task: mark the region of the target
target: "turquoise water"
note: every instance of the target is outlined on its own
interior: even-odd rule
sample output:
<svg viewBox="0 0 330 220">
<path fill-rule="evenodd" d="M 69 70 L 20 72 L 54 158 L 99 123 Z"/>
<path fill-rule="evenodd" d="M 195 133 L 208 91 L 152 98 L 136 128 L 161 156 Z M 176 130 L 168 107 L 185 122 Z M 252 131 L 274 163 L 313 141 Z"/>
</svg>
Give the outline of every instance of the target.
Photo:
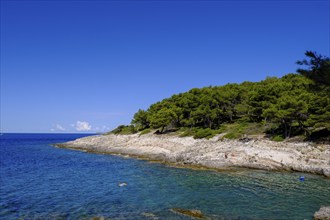
<svg viewBox="0 0 330 220">
<path fill-rule="evenodd" d="M 280 172 L 271 172 L 256 170 L 243 170 L 232 172 L 199 171 L 169 167 L 161 164 L 151 163 L 145 161 L 108 155 L 93 154 L 53 147 L 49 144 L 68 141 L 84 135 L 61 134 L 6 134 L 1 136 L 0 157 L 0 177 L 0 219 L 90 219 L 97 216 L 102 216 L 108 219 L 191 219 L 177 214 L 170 211 L 171 208 L 194 209 L 200 210 L 208 217 L 212 219 L 312 219 L 313 213 L 323 205 L 330 205 L 330 180 L 320 176 L 308 174 Z M 305 175 L 305 181 L 299 181 L 299 175 Z M 118 183 L 127 182 L 126 186 L 119 187 Z"/>
</svg>

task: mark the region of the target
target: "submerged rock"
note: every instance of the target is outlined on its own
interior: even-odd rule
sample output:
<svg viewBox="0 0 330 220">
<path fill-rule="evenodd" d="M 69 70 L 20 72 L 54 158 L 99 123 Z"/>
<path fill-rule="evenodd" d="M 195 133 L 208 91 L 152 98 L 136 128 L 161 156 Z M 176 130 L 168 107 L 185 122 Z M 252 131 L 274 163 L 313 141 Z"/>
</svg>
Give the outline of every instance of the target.
<svg viewBox="0 0 330 220">
<path fill-rule="evenodd" d="M 205 217 L 201 211 L 199 210 L 189 210 L 178 208 L 174 208 L 170 209 L 170 210 L 175 213 L 184 215 L 195 218 L 201 219 L 205 219 Z"/>
<path fill-rule="evenodd" d="M 315 212 L 314 216 L 314 220 L 330 220 L 330 206 L 326 206 L 328 207 L 321 207 L 319 211 Z"/>
<path fill-rule="evenodd" d="M 140 214 L 148 219 L 157 220 L 158 218 L 155 214 L 147 212 L 144 212 Z"/>
<path fill-rule="evenodd" d="M 119 182 L 121 183 L 118 183 L 119 188 L 120 187 L 127 186 L 127 183 L 123 182 Z"/>
<path fill-rule="evenodd" d="M 92 220 L 104 220 L 106 219 L 102 216 L 95 216 L 97 217 L 93 217 Z"/>
</svg>

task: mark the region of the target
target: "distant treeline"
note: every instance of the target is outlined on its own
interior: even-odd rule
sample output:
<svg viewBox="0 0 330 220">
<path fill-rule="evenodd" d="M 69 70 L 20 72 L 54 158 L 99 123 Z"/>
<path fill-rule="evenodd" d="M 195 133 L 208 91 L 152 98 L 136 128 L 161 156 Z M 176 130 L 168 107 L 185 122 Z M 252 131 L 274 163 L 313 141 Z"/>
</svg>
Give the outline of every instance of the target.
<svg viewBox="0 0 330 220">
<path fill-rule="evenodd" d="M 309 60 L 298 61 L 297 64 L 301 65 L 307 69 L 297 69 L 298 74 L 287 74 L 281 78 L 273 77 L 269 77 L 262 81 L 258 82 L 244 82 L 240 84 L 229 84 L 222 86 L 218 86 L 192 89 L 188 92 L 177 94 L 151 105 L 147 110 L 139 110 L 135 114 L 132 121 L 131 126 L 120 126 L 112 132 L 119 133 L 122 131 L 127 131 L 132 133 L 152 128 L 157 129 L 160 134 L 169 130 L 186 129 L 207 129 L 207 131 L 218 130 L 224 125 L 241 123 L 245 123 L 261 124 L 267 127 L 266 132 L 271 135 L 276 135 L 285 138 L 303 134 L 308 139 L 312 139 L 317 136 L 327 139 L 329 138 L 330 124 L 330 61 L 328 57 L 321 56 L 314 52 L 308 51 L 305 54 Z"/>
</svg>

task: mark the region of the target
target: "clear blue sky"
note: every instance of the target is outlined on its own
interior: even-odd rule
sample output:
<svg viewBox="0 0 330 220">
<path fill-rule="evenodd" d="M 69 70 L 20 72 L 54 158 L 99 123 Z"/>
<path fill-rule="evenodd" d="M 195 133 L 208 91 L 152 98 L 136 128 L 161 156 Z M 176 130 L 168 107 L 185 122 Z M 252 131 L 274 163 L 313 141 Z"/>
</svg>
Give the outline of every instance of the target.
<svg viewBox="0 0 330 220">
<path fill-rule="evenodd" d="M 246 81 L 259 81 L 268 76 L 279 76 L 296 71 L 295 61 L 304 58 L 304 50 L 313 50 L 329 57 L 329 0 L 248 1 L 239 0 L 227 1 L 183 1 L 177 0 L 155 1 L 81 1 L 77 0 L 69 1 L 60 0 L 46 1 L 19 1 L 1 0 L 1 132 L 97 132 L 113 128 L 120 124 L 129 124 L 133 115 L 139 108 L 146 109 L 150 104 L 177 93 L 187 91 L 192 88 Z"/>
</svg>

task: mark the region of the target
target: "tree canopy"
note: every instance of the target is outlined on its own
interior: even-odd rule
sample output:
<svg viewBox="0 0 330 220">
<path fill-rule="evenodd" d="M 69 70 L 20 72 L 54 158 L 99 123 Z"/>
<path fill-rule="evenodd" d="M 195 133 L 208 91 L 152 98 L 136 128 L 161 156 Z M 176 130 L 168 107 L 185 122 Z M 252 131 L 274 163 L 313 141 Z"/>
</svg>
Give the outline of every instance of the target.
<svg viewBox="0 0 330 220">
<path fill-rule="evenodd" d="M 327 57 L 320 55 L 315 52 L 311 51 L 306 51 L 305 54 L 308 59 L 309 60 L 305 59 L 300 61 L 295 62 L 299 65 L 308 67 L 307 69 L 303 69 L 299 68 L 297 72 L 311 79 L 320 84 L 324 84 L 328 86 L 330 86 L 330 61 L 329 57 Z"/>
<path fill-rule="evenodd" d="M 158 129 L 162 132 L 169 128 L 195 128 L 208 129 L 208 131 L 220 129 L 225 124 L 240 122 L 241 123 L 254 123 L 266 125 L 271 125 L 267 131 L 276 135 L 280 135 L 285 138 L 297 135 L 304 135 L 309 139 L 312 133 L 324 128 L 329 134 L 330 128 L 330 95 L 329 58 L 319 55 L 314 52 L 307 51 L 306 55 L 309 60 L 298 61 L 297 64 L 307 66 L 307 69 L 297 69 L 298 74 L 288 74 L 280 78 L 274 77 L 269 77 L 262 81 L 258 82 L 244 82 L 240 84 L 228 84 L 223 86 L 219 86 L 199 88 L 194 88 L 184 93 L 176 94 L 152 105 L 146 110 L 139 110 L 133 117 L 132 124 L 139 130 L 150 128 Z"/>
</svg>

